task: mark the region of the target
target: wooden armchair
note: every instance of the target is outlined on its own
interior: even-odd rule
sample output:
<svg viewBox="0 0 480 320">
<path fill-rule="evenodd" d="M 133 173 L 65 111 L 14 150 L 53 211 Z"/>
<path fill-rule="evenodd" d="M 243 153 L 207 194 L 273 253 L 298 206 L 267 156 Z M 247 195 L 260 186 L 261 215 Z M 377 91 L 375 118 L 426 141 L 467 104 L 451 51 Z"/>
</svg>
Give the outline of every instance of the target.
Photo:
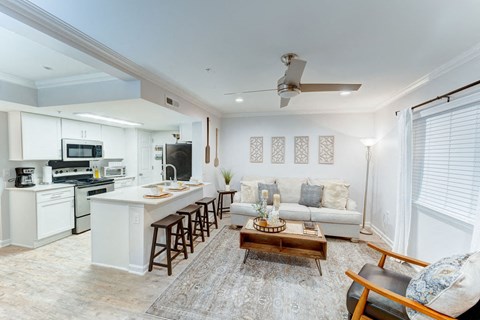
<svg viewBox="0 0 480 320">
<path fill-rule="evenodd" d="M 398 254 L 369 243 L 368 246 L 381 253 L 382 255 L 377 265 L 367 264 L 357 274 L 350 270 L 346 270 L 346 275 L 350 277 L 354 281 L 348 291 L 347 296 L 347 308 L 349 312 L 349 319 L 356 320 L 409 320 L 405 307 L 413 309 L 434 319 L 449 320 L 454 320 L 454 318 L 447 316 L 425 306 L 415 301 L 405 297 L 406 290 L 411 278 L 384 268 L 385 263 L 388 256 L 413 264 L 423 267 L 428 266 L 428 263 L 409 257 Z M 457 318 L 462 320 L 471 319 L 480 319 L 480 301 L 471 309 Z"/>
</svg>

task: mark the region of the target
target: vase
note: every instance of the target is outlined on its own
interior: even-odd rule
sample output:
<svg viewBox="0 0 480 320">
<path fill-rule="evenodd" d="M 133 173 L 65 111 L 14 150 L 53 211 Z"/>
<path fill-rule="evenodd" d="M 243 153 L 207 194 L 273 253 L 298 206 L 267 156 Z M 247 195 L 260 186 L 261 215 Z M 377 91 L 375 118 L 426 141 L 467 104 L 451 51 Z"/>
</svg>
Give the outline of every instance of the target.
<svg viewBox="0 0 480 320">
<path fill-rule="evenodd" d="M 230 191 L 230 185 L 228 184 L 226 184 L 225 189 L 226 191 Z"/>
<path fill-rule="evenodd" d="M 268 226 L 268 222 L 267 219 L 263 218 L 262 218 L 260 219 L 259 219 L 257 223 L 259 226 L 266 227 Z"/>
</svg>

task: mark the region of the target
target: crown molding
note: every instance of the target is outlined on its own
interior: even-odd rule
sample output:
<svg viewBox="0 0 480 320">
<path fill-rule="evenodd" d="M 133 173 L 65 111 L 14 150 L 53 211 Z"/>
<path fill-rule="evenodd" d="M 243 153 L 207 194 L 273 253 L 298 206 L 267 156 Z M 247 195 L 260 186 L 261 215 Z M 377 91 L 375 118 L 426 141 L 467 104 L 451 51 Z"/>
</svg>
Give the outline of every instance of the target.
<svg viewBox="0 0 480 320">
<path fill-rule="evenodd" d="M 0 11 L 56 39 L 125 73 L 140 80 L 146 80 L 161 87 L 166 90 L 181 97 L 199 108 L 220 117 L 222 113 L 219 110 L 212 107 L 189 92 L 176 86 L 154 73 L 149 71 L 96 40 L 82 32 L 55 16 L 32 3 L 26 0 L 0 0 Z"/>
<path fill-rule="evenodd" d="M 31 88 L 36 89 L 36 87 L 35 82 L 30 80 L 26 79 L 16 76 L 6 73 L 0 72 L 0 81 L 3 81 Z"/>
<path fill-rule="evenodd" d="M 480 42 L 468 50 L 458 55 L 446 63 L 435 69 L 431 72 L 418 79 L 407 86 L 380 104 L 375 107 L 372 111 L 374 112 L 379 110 L 406 95 L 414 91 L 428 83 L 469 62 L 480 57 Z"/>
<path fill-rule="evenodd" d="M 89 83 L 93 83 L 107 81 L 117 80 L 119 79 L 104 73 L 93 73 L 91 74 L 87 74 L 58 78 L 43 80 L 35 81 L 36 88 L 40 89 L 56 87 L 84 84 Z"/>
<path fill-rule="evenodd" d="M 316 111 L 310 110 L 286 111 L 278 112 L 274 111 L 264 112 L 256 112 L 234 113 L 224 113 L 221 118 L 240 118 L 261 117 L 286 116 L 303 115 L 309 115 L 344 114 L 367 114 L 373 112 L 370 110 L 359 110 L 345 109 L 340 111 L 331 109 L 329 110 Z"/>
</svg>

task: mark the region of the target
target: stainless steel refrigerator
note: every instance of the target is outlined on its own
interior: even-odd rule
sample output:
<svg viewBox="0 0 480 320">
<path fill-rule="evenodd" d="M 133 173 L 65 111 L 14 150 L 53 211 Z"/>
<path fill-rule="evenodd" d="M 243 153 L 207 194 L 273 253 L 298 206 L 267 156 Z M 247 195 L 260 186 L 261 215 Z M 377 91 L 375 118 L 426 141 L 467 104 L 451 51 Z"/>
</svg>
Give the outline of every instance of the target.
<svg viewBox="0 0 480 320">
<path fill-rule="evenodd" d="M 165 144 L 165 160 L 164 164 L 171 164 L 176 167 L 177 173 L 177 181 L 189 181 L 192 174 L 192 144 L 182 143 L 175 144 Z M 165 171 L 165 179 L 167 180 L 174 179 L 174 173 L 172 167 L 167 167 Z"/>
</svg>

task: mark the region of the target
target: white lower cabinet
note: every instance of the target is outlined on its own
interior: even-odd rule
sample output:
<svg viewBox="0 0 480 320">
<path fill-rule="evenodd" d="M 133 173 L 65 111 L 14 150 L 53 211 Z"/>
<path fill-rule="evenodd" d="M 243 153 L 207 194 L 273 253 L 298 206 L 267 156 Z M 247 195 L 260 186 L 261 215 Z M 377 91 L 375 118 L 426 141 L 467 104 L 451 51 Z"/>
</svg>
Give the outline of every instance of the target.
<svg viewBox="0 0 480 320">
<path fill-rule="evenodd" d="M 31 248 L 35 248 L 49 243 L 70 235 L 74 226 L 74 191 L 73 186 L 62 188 L 57 188 L 53 190 L 40 191 L 36 191 L 35 187 L 29 190 L 23 189 L 9 188 L 11 243 L 14 245 Z"/>
</svg>

